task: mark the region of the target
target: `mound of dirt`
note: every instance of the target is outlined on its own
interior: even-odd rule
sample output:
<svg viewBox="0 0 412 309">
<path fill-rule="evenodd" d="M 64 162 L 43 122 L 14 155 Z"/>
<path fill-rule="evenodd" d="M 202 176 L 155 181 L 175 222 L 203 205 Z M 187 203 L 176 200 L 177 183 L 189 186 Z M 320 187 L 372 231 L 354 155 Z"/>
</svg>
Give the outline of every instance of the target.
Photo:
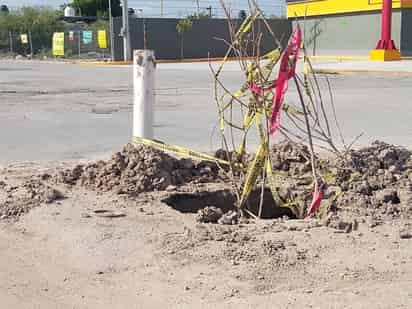
<svg viewBox="0 0 412 309">
<path fill-rule="evenodd" d="M 4 218 L 17 217 L 28 212 L 31 208 L 45 204 L 49 204 L 57 200 L 64 198 L 64 195 L 58 190 L 46 184 L 41 180 L 35 177 L 31 178 L 20 185 L 14 186 L 6 184 L 0 188 L 0 218 Z"/>
<path fill-rule="evenodd" d="M 373 217 L 371 225 L 375 225 L 379 221 L 403 216 L 412 217 L 412 152 L 404 148 L 379 141 L 375 141 L 370 146 L 350 151 L 345 158 L 336 160 L 325 160 L 316 158 L 317 165 L 320 170 L 321 175 L 325 176 L 329 188 L 326 193 L 325 200 L 339 194 L 339 198 L 334 202 L 335 209 L 350 211 L 352 214 Z M 298 200 L 301 210 L 305 209 L 311 201 L 313 188 L 311 185 L 312 181 L 310 161 L 310 153 L 307 147 L 288 141 L 284 141 L 274 145 L 271 154 L 273 170 L 285 173 L 276 173 L 279 196 L 286 201 Z M 349 222 L 354 218 L 345 218 Z M 343 220 L 338 219 L 338 223 Z"/>
<path fill-rule="evenodd" d="M 158 190 L 164 190 L 171 186 L 177 186 L 191 181 L 202 182 L 209 182 L 216 181 L 219 177 L 219 169 L 215 164 L 206 162 L 197 162 L 190 159 L 177 159 L 161 151 L 148 146 L 127 144 L 121 151 L 114 154 L 110 160 L 106 161 L 100 161 L 84 165 L 79 165 L 72 169 L 60 172 L 57 176 L 57 181 L 71 185 L 79 184 L 88 188 L 101 191 L 114 191 L 119 194 L 123 194 L 136 195 L 140 193 Z"/>
<path fill-rule="evenodd" d="M 399 147 L 378 141 L 374 141 L 371 146 L 350 152 L 346 161 L 337 164 L 337 179 L 336 184 L 341 188 L 344 193 L 342 197 L 337 202 L 338 207 L 350 207 L 363 214 L 386 215 L 393 217 L 397 217 L 403 214 L 412 214 L 412 152 L 402 147 Z"/>
</svg>

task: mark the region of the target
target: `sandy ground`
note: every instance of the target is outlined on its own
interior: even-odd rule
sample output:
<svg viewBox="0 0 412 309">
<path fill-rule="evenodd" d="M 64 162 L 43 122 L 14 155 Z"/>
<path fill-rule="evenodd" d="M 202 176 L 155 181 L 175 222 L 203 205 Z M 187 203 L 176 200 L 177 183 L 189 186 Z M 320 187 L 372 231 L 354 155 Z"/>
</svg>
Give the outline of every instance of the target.
<svg viewBox="0 0 412 309">
<path fill-rule="evenodd" d="M 274 219 L 229 226 L 196 223 L 194 213 L 176 210 L 162 201 L 173 193 L 166 191 L 142 194 L 135 198 L 109 193 L 100 193 L 77 186 L 71 187 L 50 182 L 51 186 L 61 191 L 66 198 L 36 207 L 18 219 L 0 219 L 0 297 L 2 308 L 280 308 L 412 308 L 412 239 L 401 239 L 401 231 L 412 226 L 412 220 L 400 217 L 373 225 L 367 217 L 358 217 L 359 229 L 348 233 L 328 227 L 316 220 L 292 220 Z M 75 65 L 29 62 L 0 62 L 0 181 L 17 186 L 34 175 L 40 174 L 105 156 L 118 149 L 131 138 L 131 69 L 127 67 L 80 67 Z M 365 144 L 376 138 L 407 146 L 412 145 L 410 119 L 412 112 L 411 105 L 407 103 L 411 79 L 407 77 L 395 77 L 351 75 L 330 77 L 336 89 L 336 100 L 345 133 L 349 139 L 364 131 L 360 144 Z M 211 102 L 210 77 L 205 64 L 159 65 L 157 91 L 156 136 L 167 141 L 203 150 L 210 150 L 210 133 L 214 125 L 215 109 Z M 225 76 L 229 86 L 234 88 L 238 83 L 238 71 L 232 64 Z M 181 187 L 177 191 L 216 190 L 216 185 L 201 184 Z M 120 215 L 115 218 L 105 217 L 95 211 L 105 209 Z M 295 94 L 292 87 L 288 100 L 293 100 Z M 6 194 L 0 182 L 0 198 Z"/>
<path fill-rule="evenodd" d="M 195 214 L 179 212 L 162 202 L 171 192 L 145 193 L 134 199 L 111 193 L 98 193 L 79 187 L 69 187 L 59 184 L 53 186 L 62 192 L 66 198 L 34 209 L 16 221 L 8 219 L 0 222 L 0 297 L 3 308 L 412 308 L 412 239 L 400 239 L 400 229 L 412 222 L 403 218 L 385 222 L 372 228 L 366 218 L 359 218 L 359 229 L 348 233 L 323 226 L 317 220 L 265 220 L 232 226 L 196 223 Z M 0 178 L 9 184 L 17 185 L 34 174 L 54 173 L 55 167 L 30 164 L 7 168 L 1 171 Z M 101 217 L 93 211 L 102 209 L 109 210 L 124 216 L 115 218 Z M 195 190 L 214 190 L 217 185 L 199 184 Z M 195 189 L 183 187 L 177 189 L 182 192 Z"/>
</svg>

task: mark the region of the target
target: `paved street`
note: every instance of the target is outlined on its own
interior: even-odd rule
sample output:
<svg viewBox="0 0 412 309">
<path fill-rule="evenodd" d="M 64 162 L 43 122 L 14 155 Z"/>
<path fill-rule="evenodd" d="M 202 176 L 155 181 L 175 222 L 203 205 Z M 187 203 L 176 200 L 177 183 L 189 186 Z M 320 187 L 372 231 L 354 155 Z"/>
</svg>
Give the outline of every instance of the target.
<svg viewBox="0 0 412 309">
<path fill-rule="evenodd" d="M 16 62 L 2 61 L 0 67 L 0 164 L 24 161 L 42 161 L 102 157 L 118 149 L 131 139 L 132 109 L 132 85 L 131 66 L 113 66 L 99 67 L 70 64 L 31 62 Z M 412 147 L 412 104 L 410 98 L 412 77 L 377 74 L 352 74 L 350 75 L 329 75 L 334 91 L 336 105 L 345 135 L 349 140 L 364 131 L 364 135 L 357 145 L 365 144 L 377 139 Z M 204 151 L 208 151 L 219 146 L 215 143 L 211 147 L 211 136 L 216 119 L 215 105 L 213 98 L 211 75 L 207 63 L 184 64 L 159 64 L 157 70 L 155 131 L 156 137 L 165 141 Z M 241 79 L 236 63 L 229 63 L 224 76 L 225 84 L 234 91 L 240 83 Z M 293 101 L 298 97 L 292 86 L 285 100 Z"/>
</svg>

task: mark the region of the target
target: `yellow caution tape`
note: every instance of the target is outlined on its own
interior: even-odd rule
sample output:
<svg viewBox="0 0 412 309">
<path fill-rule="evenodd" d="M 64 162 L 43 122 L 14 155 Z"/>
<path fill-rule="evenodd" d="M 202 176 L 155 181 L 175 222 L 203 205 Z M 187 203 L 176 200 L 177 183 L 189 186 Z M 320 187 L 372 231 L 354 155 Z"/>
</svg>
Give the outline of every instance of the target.
<svg viewBox="0 0 412 309">
<path fill-rule="evenodd" d="M 328 172 L 323 175 L 323 179 L 324 179 L 326 183 L 331 184 L 336 183 L 337 177 L 338 176 L 334 173 L 332 172 Z"/>
<path fill-rule="evenodd" d="M 256 111 L 255 121 L 257 126 L 260 139 L 262 144 L 267 143 L 267 138 L 265 134 L 265 132 L 262 121 L 262 113 L 263 112 L 259 111 L 257 113 Z"/>
<path fill-rule="evenodd" d="M 303 111 L 291 105 L 283 103 L 282 108 L 283 111 L 292 115 L 304 115 Z"/>
<path fill-rule="evenodd" d="M 253 110 L 249 109 L 249 112 L 245 115 L 243 124 L 243 128 L 244 130 L 248 130 L 252 123 L 255 118 L 256 113 Z"/>
<path fill-rule="evenodd" d="M 240 38 L 245 34 L 250 31 L 251 28 L 253 23 L 260 14 L 261 13 L 257 12 L 255 14 L 247 16 L 247 17 L 243 22 L 239 28 L 235 36 L 236 41 Z"/>
<path fill-rule="evenodd" d="M 257 79 L 259 72 L 255 64 L 253 63 L 249 63 L 246 68 L 247 82 L 250 83 Z"/>
<path fill-rule="evenodd" d="M 303 71 L 304 75 L 309 75 L 310 71 L 311 71 L 310 68 L 310 67 L 307 61 L 305 61 L 303 67 Z"/>
<path fill-rule="evenodd" d="M 221 116 L 220 119 L 220 129 L 222 134 L 224 134 L 225 128 L 225 120 L 223 116 Z"/>
<path fill-rule="evenodd" d="M 232 94 L 232 96 L 236 98 L 240 98 L 245 95 L 245 91 L 243 90 L 238 90 L 238 91 Z"/>
<path fill-rule="evenodd" d="M 174 145 L 167 144 L 161 141 L 139 137 L 134 136 L 132 140 L 134 144 L 140 144 L 150 146 L 165 152 L 169 152 L 199 160 L 211 162 L 218 163 L 222 165 L 230 165 L 230 162 L 215 157 L 210 155 L 195 151 L 182 147 Z"/>
<path fill-rule="evenodd" d="M 280 47 L 276 49 L 271 51 L 262 56 L 262 59 L 268 59 L 272 61 L 270 62 L 277 62 L 279 60 L 281 53 Z"/>
<path fill-rule="evenodd" d="M 257 152 L 252 164 L 249 168 L 247 174 L 245 184 L 244 184 L 241 198 L 239 206 L 241 209 L 252 191 L 255 184 L 259 175 L 262 170 L 263 165 L 264 166 L 267 154 L 267 148 L 265 144 L 261 144 Z"/>
</svg>

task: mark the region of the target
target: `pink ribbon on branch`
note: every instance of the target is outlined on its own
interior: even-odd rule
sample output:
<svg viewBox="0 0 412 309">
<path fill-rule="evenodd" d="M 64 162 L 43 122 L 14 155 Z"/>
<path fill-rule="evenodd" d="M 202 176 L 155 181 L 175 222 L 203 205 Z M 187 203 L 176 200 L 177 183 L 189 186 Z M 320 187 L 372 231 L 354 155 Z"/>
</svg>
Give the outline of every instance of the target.
<svg viewBox="0 0 412 309">
<path fill-rule="evenodd" d="M 326 188 L 326 184 L 322 182 L 320 184 L 316 183 L 315 188 L 315 189 L 312 201 L 307 213 L 307 217 L 309 217 L 316 213 L 320 206 L 321 202 L 324 197 L 324 192 Z"/>
<path fill-rule="evenodd" d="M 263 87 L 259 86 L 253 83 L 251 84 L 249 88 L 253 94 L 254 93 L 256 95 L 262 96 L 264 91 L 268 91 L 276 87 L 276 82 L 275 82 L 270 85 L 265 87 Z"/>
<path fill-rule="evenodd" d="M 275 93 L 273 108 L 270 121 L 270 134 L 273 136 L 280 129 L 281 123 L 281 109 L 283 102 L 285 94 L 288 88 L 288 80 L 293 77 L 294 77 L 296 69 L 296 62 L 297 64 L 299 50 L 302 42 L 302 33 L 298 24 L 291 37 L 291 39 L 287 47 L 282 56 L 279 71 L 278 78 L 276 84 L 276 95 Z"/>
<path fill-rule="evenodd" d="M 288 45 L 282 56 L 277 81 L 266 87 L 262 87 L 253 83 L 248 87 L 254 95 L 262 96 L 264 91 L 275 89 L 275 93 L 270 122 L 270 134 L 273 136 L 280 128 L 281 124 L 280 117 L 284 96 L 288 88 L 288 80 L 293 77 L 294 77 L 296 69 L 296 64 L 298 59 L 298 55 L 302 40 L 302 35 L 300 27 L 298 25 L 292 35 Z"/>
</svg>

